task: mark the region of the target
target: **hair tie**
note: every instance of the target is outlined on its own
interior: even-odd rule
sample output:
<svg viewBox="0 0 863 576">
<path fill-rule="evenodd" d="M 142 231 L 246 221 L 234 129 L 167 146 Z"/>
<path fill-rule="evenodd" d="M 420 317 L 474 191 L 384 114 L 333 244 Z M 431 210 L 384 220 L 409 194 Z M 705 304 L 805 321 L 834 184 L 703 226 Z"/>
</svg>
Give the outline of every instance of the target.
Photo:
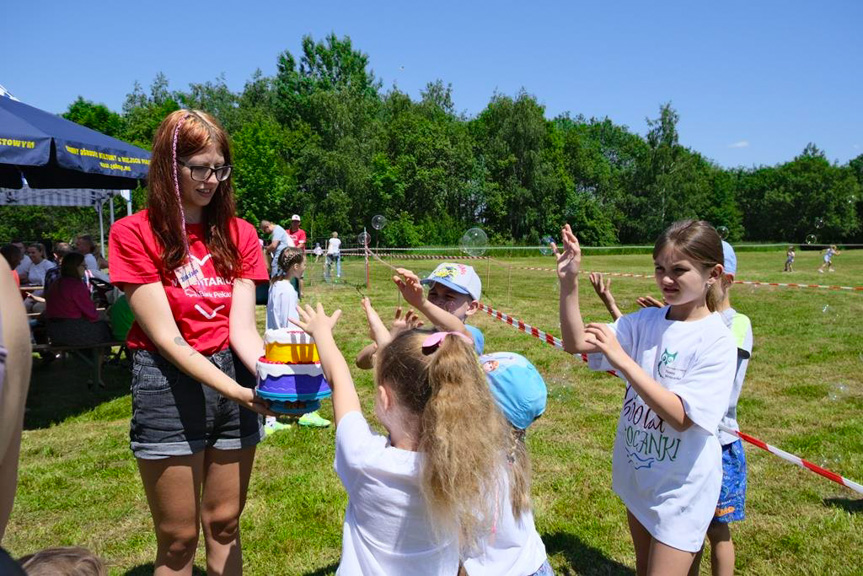
<svg viewBox="0 0 863 576">
<path fill-rule="evenodd" d="M 178 123 L 174 130 L 173 137 L 172 153 L 173 165 L 173 174 L 175 189 L 182 221 L 182 231 L 184 243 L 184 247 L 186 255 L 190 255 L 190 251 L 186 231 L 186 221 L 179 184 L 178 174 L 177 149 L 178 134 L 181 127 L 191 114 L 187 113 Z"/>
<path fill-rule="evenodd" d="M 430 335 L 423 341 L 422 346 L 424 348 L 438 348 L 448 334 L 454 336 L 461 338 L 471 345 L 473 345 L 473 341 L 470 337 L 460 332 L 452 331 L 446 332 L 442 331 L 440 332 L 436 332 Z"/>
</svg>

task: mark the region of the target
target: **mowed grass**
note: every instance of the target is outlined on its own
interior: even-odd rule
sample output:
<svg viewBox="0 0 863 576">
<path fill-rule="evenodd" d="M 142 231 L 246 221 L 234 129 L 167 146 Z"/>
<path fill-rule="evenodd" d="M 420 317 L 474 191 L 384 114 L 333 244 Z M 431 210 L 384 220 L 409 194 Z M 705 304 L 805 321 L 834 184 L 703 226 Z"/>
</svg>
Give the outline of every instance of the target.
<svg viewBox="0 0 863 576">
<path fill-rule="evenodd" d="M 53 545 L 85 545 L 107 560 L 112 574 L 151 574 L 155 546 L 150 517 L 134 460 L 127 446 L 130 406 L 128 367 L 106 366 L 107 390 L 87 391 L 88 368 L 71 360 L 35 367 L 23 442 L 18 494 L 4 544 L 15 556 Z M 863 481 L 863 345 L 861 326 L 863 292 L 735 286 L 731 295 L 734 306 L 752 319 L 756 344 L 739 407 L 742 430 L 857 481 Z M 544 375 L 550 391 L 547 412 L 531 429 L 528 440 L 534 467 L 534 503 L 536 522 L 557 574 L 632 574 L 635 562 L 622 504 L 611 490 L 611 449 L 623 391 L 623 382 L 611 376 L 589 372 L 581 362 L 480 312 L 471 321 L 485 332 L 487 351 L 514 351 L 528 356 Z M 339 558 L 346 496 L 333 470 L 334 430 L 289 429 L 269 437 L 260 445 L 242 526 L 246 574 L 334 574 Z M 863 570 L 863 500 L 860 495 L 748 445 L 749 479 L 746 521 L 733 525 L 739 574 L 860 574 Z M 553 267 L 552 257 L 532 257 L 472 261 L 483 279 L 484 302 L 551 333 L 559 334 L 557 282 L 553 273 L 524 267 Z M 336 337 L 349 362 L 367 341 L 359 294 L 368 294 L 385 318 L 397 303 L 397 293 L 389 279 L 393 271 L 373 260 L 367 290 L 362 259 L 344 264 L 344 283 L 322 284 L 320 264 L 308 266 L 305 302 L 322 302 L 328 311 L 343 309 Z M 819 254 L 799 251 L 794 274 L 781 273 L 785 252 L 740 252 L 738 279 L 856 286 L 863 284 L 863 252 L 848 251 L 835 258 L 836 273 L 818 274 Z M 652 274 L 650 255 L 590 256 L 584 257 L 585 270 Z M 611 286 L 624 313 L 636 310 L 635 297 L 657 293 L 651 279 L 614 278 Z M 580 284 L 584 316 L 591 321 L 609 318 L 585 277 Z M 368 417 L 372 418 L 373 388 L 370 372 L 352 371 Z M 437 260 L 387 260 L 391 264 L 428 274 Z M 322 415 L 331 417 L 331 404 L 325 403 Z M 204 569 L 203 547 L 196 563 Z M 264 307 L 258 307 L 258 317 L 263 326 Z M 710 573 L 705 559 L 701 573 Z"/>
</svg>

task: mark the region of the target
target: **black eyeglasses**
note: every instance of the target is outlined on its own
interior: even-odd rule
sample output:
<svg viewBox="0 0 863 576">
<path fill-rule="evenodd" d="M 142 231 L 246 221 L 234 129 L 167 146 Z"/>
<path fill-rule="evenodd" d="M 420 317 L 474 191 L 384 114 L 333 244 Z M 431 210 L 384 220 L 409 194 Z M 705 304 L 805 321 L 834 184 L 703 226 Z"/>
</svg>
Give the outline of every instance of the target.
<svg viewBox="0 0 863 576">
<path fill-rule="evenodd" d="M 230 177 L 232 170 L 232 165 L 225 165 L 217 167 L 213 167 L 201 165 L 191 165 L 178 159 L 177 163 L 189 169 L 192 180 L 203 182 L 207 181 L 213 173 L 218 181 L 221 182 L 226 180 Z"/>
</svg>

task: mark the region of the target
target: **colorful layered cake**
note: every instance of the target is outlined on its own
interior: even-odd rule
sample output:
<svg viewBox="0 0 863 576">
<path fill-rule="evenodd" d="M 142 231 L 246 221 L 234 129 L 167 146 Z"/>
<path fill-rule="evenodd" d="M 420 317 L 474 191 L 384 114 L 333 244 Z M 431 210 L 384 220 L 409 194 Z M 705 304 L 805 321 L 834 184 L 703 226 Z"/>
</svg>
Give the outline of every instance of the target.
<svg viewBox="0 0 863 576">
<path fill-rule="evenodd" d="M 331 390 L 323 374 L 316 346 L 313 339 L 303 331 L 281 329 L 266 331 L 264 339 L 265 355 L 257 363 L 257 392 L 260 397 L 271 401 L 272 410 L 282 414 L 300 415 L 317 410 L 320 406 L 320 400 L 331 396 Z"/>
</svg>

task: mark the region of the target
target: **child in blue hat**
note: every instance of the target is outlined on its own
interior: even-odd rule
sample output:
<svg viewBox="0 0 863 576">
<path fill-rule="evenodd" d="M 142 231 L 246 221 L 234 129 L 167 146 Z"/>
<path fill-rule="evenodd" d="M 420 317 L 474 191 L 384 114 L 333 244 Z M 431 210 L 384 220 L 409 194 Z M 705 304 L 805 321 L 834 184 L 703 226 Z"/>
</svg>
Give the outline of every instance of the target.
<svg viewBox="0 0 863 576">
<path fill-rule="evenodd" d="M 524 357 L 516 353 L 500 352 L 481 356 L 480 360 L 495 402 L 511 426 L 511 441 L 508 454 L 508 470 L 504 480 L 494 529 L 477 550 L 462 552 L 462 565 L 470 576 L 486 575 L 545 576 L 553 574 L 544 545 L 535 527 L 530 498 L 531 472 L 530 462 L 525 443 L 526 429 L 545 411 L 547 395 L 546 385 L 536 368 Z"/>
</svg>

